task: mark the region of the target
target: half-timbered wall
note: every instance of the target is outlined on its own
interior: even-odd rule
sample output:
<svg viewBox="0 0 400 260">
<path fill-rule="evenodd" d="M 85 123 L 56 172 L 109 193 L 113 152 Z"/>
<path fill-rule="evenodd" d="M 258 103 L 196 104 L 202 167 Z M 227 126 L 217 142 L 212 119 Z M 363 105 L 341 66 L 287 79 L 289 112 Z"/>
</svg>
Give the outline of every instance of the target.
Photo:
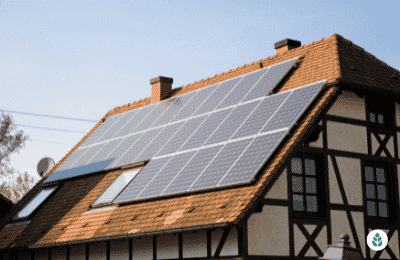
<svg viewBox="0 0 400 260">
<path fill-rule="evenodd" d="M 86 244 L 79 244 L 75 245 L 71 245 L 70 248 L 70 260 L 86 260 Z"/>
<path fill-rule="evenodd" d="M 183 258 L 193 258 L 206 257 L 207 255 L 207 232 L 205 231 L 199 231 L 197 232 L 188 232 L 183 234 Z"/>
<path fill-rule="evenodd" d="M 51 259 L 58 260 L 66 260 L 66 256 L 67 248 L 66 246 L 58 246 L 60 247 L 56 247 L 52 248 L 51 253 Z M 96 260 L 100 260 L 98 257 Z"/>
<path fill-rule="evenodd" d="M 91 243 L 89 245 L 89 260 L 107 260 L 107 256 L 106 243 L 105 241 L 101 241 L 103 242 L 99 242 Z"/>
</svg>

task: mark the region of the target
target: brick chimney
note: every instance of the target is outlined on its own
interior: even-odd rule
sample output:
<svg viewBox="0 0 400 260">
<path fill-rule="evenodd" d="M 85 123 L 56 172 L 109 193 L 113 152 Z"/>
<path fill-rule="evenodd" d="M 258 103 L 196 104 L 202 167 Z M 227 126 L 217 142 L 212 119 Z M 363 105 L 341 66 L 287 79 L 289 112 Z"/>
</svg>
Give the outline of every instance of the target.
<svg viewBox="0 0 400 260">
<path fill-rule="evenodd" d="M 152 85 L 151 96 L 151 103 L 155 103 L 165 99 L 172 90 L 172 88 L 173 78 L 170 78 L 162 76 L 159 76 L 154 78 L 150 79 L 150 84 Z"/>
<path fill-rule="evenodd" d="M 299 41 L 294 40 L 290 39 L 285 39 L 281 41 L 275 43 L 276 54 L 282 53 L 289 50 L 296 48 L 301 46 L 301 42 Z"/>
</svg>

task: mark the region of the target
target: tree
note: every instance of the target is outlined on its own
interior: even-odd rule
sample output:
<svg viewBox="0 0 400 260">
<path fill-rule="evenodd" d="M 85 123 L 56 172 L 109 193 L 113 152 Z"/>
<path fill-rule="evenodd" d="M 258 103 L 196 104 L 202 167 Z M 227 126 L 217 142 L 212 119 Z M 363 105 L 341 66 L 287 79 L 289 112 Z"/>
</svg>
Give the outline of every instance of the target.
<svg viewBox="0 0 400 260">
<path fill-rule="evenodd" d="M 11 115 L 5 115 L 1 110 L 0 131 L 0 165 L 2 165 L 6 162 L 9 162 L 11 154 L 17 152 L 17 153 L 25 146 L 25 142 L 30 138 L 27 136 L 25 136 L 22 130 L 16 131 L 13 135 L 12 131 L 16 130 L 16 126 Z"/>
</svg>

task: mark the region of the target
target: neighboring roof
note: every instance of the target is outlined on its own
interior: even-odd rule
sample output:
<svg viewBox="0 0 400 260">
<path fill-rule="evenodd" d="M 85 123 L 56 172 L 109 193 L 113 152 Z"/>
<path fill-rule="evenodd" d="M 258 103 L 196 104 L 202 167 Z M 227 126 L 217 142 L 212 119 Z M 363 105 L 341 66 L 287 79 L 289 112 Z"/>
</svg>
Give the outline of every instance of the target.
<svg viewBox="0 0 400 260">
<path fill-rule="evenodd" d="M 250 185 L 190 194 L 177 197 L 165 198 L 130 204 L 102 211 L 85 214 L 89 207 L 111 182 L 118 176 L 121 171 L 112 171 L 108 173 L 102 173 L 64 182 L 62 186 L 45 204 L 27 225 L 9 225 L 0 232 L 0 248 L 29 246 L 35 247 L 120 237 L 150 234 L 237 224 L 251 213 L 256 201 L 269 187 L 285 164 L 286 160 L 316 124 L 318 119 L 329 107 L 336 97 L 341 86 L 366 87 L 399 93 L 400 81 L 399 72 L 378 60 L 372 55 L 335 33 L 330 37 L 244 66 L 177 89 L 173 90 L 170 97 L 179 95 L 231 78 L 300 56 L 299 65 L 281 86 L 279 92 L 288 90 L 323 80 L 328 82 L 326 91 L 322 94 L 287 138 L 280 148 L 262 170 L 256 183 Z M 41 188 L 42 179 L 10 212 L 0 225 L 4 226 Z M 111 110 L 104 118 L 150 104 L 150 97 L 146 99 Z M 48 176 L 97 129 L 104 120 L 102 120 L 46 175 Z M 2 239 L 6 234 L 8 239 Z"/>
</svg>

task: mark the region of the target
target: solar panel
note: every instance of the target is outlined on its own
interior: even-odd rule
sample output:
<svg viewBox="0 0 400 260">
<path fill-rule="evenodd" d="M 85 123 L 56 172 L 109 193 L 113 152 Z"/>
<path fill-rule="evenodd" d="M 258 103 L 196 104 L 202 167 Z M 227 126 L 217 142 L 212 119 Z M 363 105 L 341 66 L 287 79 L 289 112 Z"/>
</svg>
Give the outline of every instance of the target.
<svg viewBox="0 0 400 260">
<path fill-rule="evenodd" d="M 162 169 L 168 162 L 172 157 L 172 156 L 159 159 L 154 159 L 149 162 L 144 168 L 133 180 L 121 193 L 113 202 L 119 203 L 132 200 L 136 198 L 145 187 L 150 183 L 153 178 L 157 176 Z"/>
<path fill-rule="evenodd" d="M 89 137 L 82 145 L 82 147 L 85 146 L 90 145 L 97 142 L 97 140 L 105 134 L 111 126 L 112 127 L 115 123 L 116 124 L 121 115 L 116 115 L 108 118 L 103 124 L 99 126 L 99 128 L 94 131 Z"/>
<path fill-rule="evenodd" d="M 73 167 L 79 167 L 85 165 L 101 150 L 105 144 L 106 143 L 101 143 L 103 144 L 97 144 L 90 147 L 87 151 L 87 152 L 82 155 L 72 166 Z"/>
<path fill-rule="evenodd" d="M 113 168 L 116 162 L 126 151 L 132 145 L 139 139 L 142 134 L 143 133 L 137 133 L 139 134 L 135 134 L 122 139 L 124 139 L 107 157 L 107 159 L 112 159 L 114 160 L 112 164 L 109 165 L 108 169 Z"/>
<path fill-rule="evenodd" d="M 163 125 L 169 123 L 173 117 L 174 117 L 183 109 L 188 102 L 192 100 L 193 96 L 197 93 L 193 92 L 188 93 L 180 96 L 174 97 L 164 101 L 162 101 L 166 103 L 166 110 L 164 114 L 156 121 L 153 123 L 151 127 L 155 127 Z"/>
<path fill-rule="evenodd" d="M 282 131 L 264 135 L 256 137 L 250 145 L 243 154 L 233 166 L 223 179 L 216 186 L 222 186 L 241 183 L 246 182 L 250 182 L 251 180 L 265 163 L 280 143 L 289 130 L 287 129 Z"/>
<path fill-rule="evenodd" d="M 216 187 L 220 180 L 224 177 L 225 173 L 229 170 L 233 163 L 238 159 L 241 154 L 251 142 L 252 138 L 247 139 L 229 143 L 227 143 L 221 151 L 208 166 L 202 173 L 199 177 L 192 185 L 189 189 L 190 191 Z"/>
<path fill-rule="evenodd" d="M 185 119 L 189 118 L 201 105 L 211 94 L 212 94 L 213 90 L 214 92 L 219 84 L 220 83 L 216 84 L 203 88 L 199 90 L 195 91 L 196 94 L 191 101 L 189 106 L 187 106 L 183 109 L 179 111 L 179 112 L 172 120 L 172 122 L 174 122 Z"/>
<path fill-rule="evenodd" d="M 233 109 L 234 108 L 229 108 L 224 110 L 212 113 L 208 117 L 196 131 L 184 144 L 180 149 L 180 151 L 182 151 L 190 149 L 197 148 L 203 145 L 203 144 L 216 129 L 224 120 Z"/>
<path fill-rule="evenodd" d="M 73 164 L 88 150 L 89 150 L 90 147 L 86 148 L 82 148 L 75 151 L 58 167 L 56 171 L 56 172 L 66 170 L 72 167 Z"/>
<path fill-rule="evenodd" d="M 213 144 L 227 141 L 249 115 L 260 102 L 260 99 L 252 102 L 240 105 L 235 108 L 234 109 L 216 130 L 209 138 L 204 145 L 209 145 Z"/>
<path fill-rule="evenodd" d="M 122 114 L 120 120 L 113 125 L 106 133 L 106 134 L 101 137 L 98 141 L 99 142 L 111 139 L 113 136 L 131 120 L 135 117 L 135 116 L 141 109 L 142 108 L 137 108 L 133 110 L 126 112 Z"/>
<path fill-rule="evenodd" d="M 262 100 L 260 103 L 251 114 L 237 131 L 234 135 L 232 139 L 235 139 L 256 134 L 261 130 L 264 125 L 271 117 L 275 112 L 278 107 L 283 104 L 286 99 L 290 94 L 290 92 L 284 92 L 270 96 L 269 96 Z"/>
<path fill-rule="evenodd" d="M 188 119 L 185 123 L 179 130 L 168 142 L 163 148 L 160 152 L 157 153 L 157 156 L 160 156 L 175 153 L 190 136 L 199 126 L 207 117 L 207 114 L 196 118 Z"/>
<path fill-rule="evenodd" d="M 270 66 L 268 71 L 263 76 L 245 97 L 242 101 L 243 102 L 258 98 L 263 97 L 269 94 L 272 89 L 276 87 L 276 86 L 289 71 L 292 67 L 294 63 L 299 59 L 295 58 L 290 60 L 283 62 L 273 66 Z"/>
<path fill-rule="evenodd" d="M 196 111 L 193 115 L 200 115 L 211 111 L 215 109 L 218 105 L 229 93 L 234 87 L 243 77 L 238 77 L 222 82 L 218 87 L 205 101 Z"/>
<path fill-rule="evenodd" d="M 265 69 L 259 70 L 248 74 L 244 76 L 244 77 L 228 95 L 219 105 L 217 108 L 218 109 L 238 104 L 243 98 L 250 90 L 255 84 L 264 74 L 269 69 L 267 68 Z"/>
<path fill-rule="evenodd" d="M 39 205 L 43 203 L 43 201 L 47 198 L 54 192 L 57 187 L 49 187 L 51 188 L 44 189 L 39 192 L 23 209 L 18 212 L 18 214 L 13 218 L 16 219 L 21 218 L 25 218 L 29 216 Z"/>
<path fill-rule="evenodd" d="M 108 155 L 110 155 L 115 148 L 124 141 L 125 138 L 119 138 L 105 143 L 105 145 L 101 150 L 100 152 L 95 155 L 92 159 L 87 162 L 89 163 L 94 163 L 106 160 Z"/>
<path fill-rule="evenodd" d="M 180 121 L 182 122 L 175 123 L 167 126 L 156 136 L 154 140 L 152 140 L 150 144 L 140 153 L 136 159 L 137 163 L 138 162 L 150 159 L 156 155 L 158 151 L 162 149 L 162 148 L 168 141 L 178 130 L 184 123 L 184 121 Z"/>
<path fill-rule="evenodd" d="M 137 198 L 138 199 L 151 197 L 158 196 L 162 195 L 162 192 L 186 164 L 191 158 L 194 155 L 195 151 L 185 153 L 176 155 L 166 164 L 166 165 L 162 170 L 162 172 L 156 176 L 146 188 L 141 192 Z"/>
<path fill-rule="evenodd" d="M 190 186 L 207 166 L 220 150 L 224 145 L 219 145 L 202 149 L 199 150 L 190 161 L 181 171 L 171 183 L 165 189 L 162 194 L 170 194 L 182 192 L 186 192 Z"/>
<path fill-rule="evenodd" d="M 325 82 L 326 81 L 322 81 L 313 84 L 290 91 L 291 95 L 287 98 L 285 102 L 278 110 L 268 123 L 260 132 L 266 132 L 281 128 L 290 127 L 295 123 L 305 110 L 315 98 L 320 91 Z"/>
<path fill-rule="evenodd" d="M 165 115 L 166 110 L 170 107 L 167 102 L 160 102 L 159 105 L 154 108 L 141 122 L 135 129 L 135 132 L 138 132 L 146 130 L 158 119 L 159 119 L 161 115 L 163 115 L 161 118 L 165 116 L 164 113 Z"/>
</svg>

